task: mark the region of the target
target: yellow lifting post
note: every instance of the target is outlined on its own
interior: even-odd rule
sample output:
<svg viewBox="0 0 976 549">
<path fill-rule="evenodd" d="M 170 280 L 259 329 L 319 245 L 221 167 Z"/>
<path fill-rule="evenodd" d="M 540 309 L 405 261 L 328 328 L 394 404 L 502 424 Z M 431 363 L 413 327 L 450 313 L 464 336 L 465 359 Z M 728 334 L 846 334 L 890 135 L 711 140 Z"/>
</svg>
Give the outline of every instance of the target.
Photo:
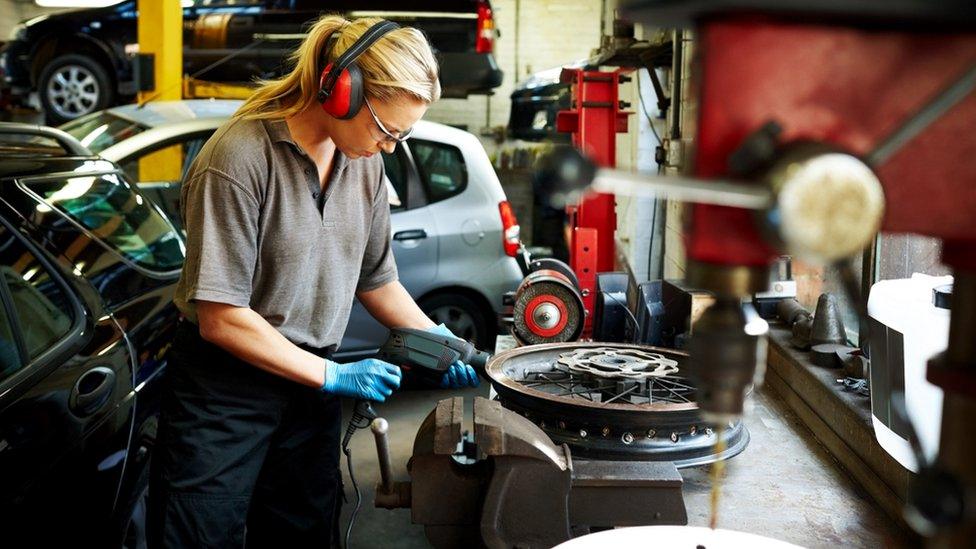
<svg viewBox="0 0 976 549">
<path fill-rule="evenodd" d="M 137 99 L 140 104 L 150 101 L 182 100 L 183 36 L 183 12 L 180 0 L 138 0 L 138 40 L 140 53 L 152 53 L 154 57 L 154 77 L 155 89 L 148 91 L 140 91 Z M 181 145 L 174 145 L 145 156 L 139 162 L 139 182 L 164 181 L 180 180 L 183 160 L 183 153 Z"/>
</svg>

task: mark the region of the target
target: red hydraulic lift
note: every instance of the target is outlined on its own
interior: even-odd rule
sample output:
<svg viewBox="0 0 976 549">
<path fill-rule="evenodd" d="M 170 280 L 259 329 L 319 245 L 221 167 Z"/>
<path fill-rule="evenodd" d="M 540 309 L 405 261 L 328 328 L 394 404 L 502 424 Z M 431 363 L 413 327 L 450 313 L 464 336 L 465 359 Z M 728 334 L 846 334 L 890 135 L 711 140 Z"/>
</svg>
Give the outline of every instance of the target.
<svg viewBox="0 0 976 549">
<path fill-rule="evenodd" d="M 635 69 L 627 68 L 605 71 L 564 68 L 559 80 L 573 85 L 573 103 L 571 109 L 559 112 L 557 116 L 557 131 L 571 132 L 573 145 L 601 167 L 616 167 L 616 134 L 626 132 L 628 128 L 628 116 L 634 113 L 621 110 L 624 105 L 619 99 L 619 84 L 630 80 L 626 75 Z M 588 193 L 575 205 L 566 206 L 571 229 L 570 266 L 578 277 L 586 314 L 582 338 L 589 338 L 592 334 L 592 314 L 594 310 L 596 273 L 614 270 L 616 217 L 614 194 Z"/>
</svg>

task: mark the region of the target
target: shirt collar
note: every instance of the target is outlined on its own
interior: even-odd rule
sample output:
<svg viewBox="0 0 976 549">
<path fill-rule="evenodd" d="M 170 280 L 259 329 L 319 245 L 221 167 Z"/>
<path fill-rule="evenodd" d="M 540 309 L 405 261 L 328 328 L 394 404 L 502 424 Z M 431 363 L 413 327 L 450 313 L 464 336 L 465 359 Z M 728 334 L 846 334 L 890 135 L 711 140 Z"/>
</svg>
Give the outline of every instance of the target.
<svg viewBox="0 0 976 549">
<path fill-rule="evenodd" d="M 287 125 L 285 119 L 265 119 L 264 121 L 267 130 L 272 142 L 283 142 L 291 144 L 297 152 L 303 150 L 293 139 Z M 337 149 L 335 153 L 335 157 L 333 161 L 333 174 L 337 175 L 343 171 L 347 166 L 349 160 L 342 152 Z"/>
<path fill-rule="evenodd" d="M 273 142 L 286 142 L 297 146 L 292 137 L 286 123 L 285 119 L 265 119 L 264 122 L 269 135 Z"/>
</svg>

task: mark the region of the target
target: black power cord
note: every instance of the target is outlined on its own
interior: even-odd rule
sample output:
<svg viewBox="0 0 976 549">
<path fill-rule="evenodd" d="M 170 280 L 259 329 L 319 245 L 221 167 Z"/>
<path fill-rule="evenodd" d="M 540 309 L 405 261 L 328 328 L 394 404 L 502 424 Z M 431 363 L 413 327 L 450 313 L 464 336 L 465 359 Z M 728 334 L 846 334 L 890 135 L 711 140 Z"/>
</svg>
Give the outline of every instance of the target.
<svg viewBox="0 0 976 549">
<path fill-rule="evenodd" d="M 611 292 L 601 291 L 604 296 L 608 297 L 621 306 L 628 315 L 630 320 L 633 322 L 634 326 L 635 332 L 639 332 L 640 327 L 638 322 L 634 314 L 630 310 L 628 306 L 624 303 L 623 303 L 611 294 Z"/>
<path fill-rule="evenodd" d="M 354 406 L 354 410 L 342 442 L 342 450 L 347 459 L 347 468 L 356 496 L 356 504 L 351 516 L 345 533 L 343 547 L 348 548 L 350 547 L 349 543 L 351 532 L 362 503 L 362 495 L 354 475 L 351 452 L 348 446 L 351 439 L 357 430 L 367 428 L 377 415 L 367 400 L 357 400 Z"/>
</svg>

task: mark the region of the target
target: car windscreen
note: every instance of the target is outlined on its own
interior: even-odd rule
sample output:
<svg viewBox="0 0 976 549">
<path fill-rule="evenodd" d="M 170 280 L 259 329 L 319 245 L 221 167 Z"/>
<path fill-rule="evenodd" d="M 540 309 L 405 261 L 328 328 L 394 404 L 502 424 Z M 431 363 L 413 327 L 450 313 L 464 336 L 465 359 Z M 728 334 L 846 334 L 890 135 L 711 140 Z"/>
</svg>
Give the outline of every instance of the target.
<svg viewBox="0 0 976 549">
<path fill-rule="evenodd" d="M 98 154 L 105 149 L 148 129 L 136 123 L 106 111 L 102 111 L 73 120 L 59 127 L 64 131 L 73 136 L 94 153 Z"/>
<path fill-rule="evenodd" d="M 182 267 L 185 251 L 184 246 L 174 227 L 153 207 L 151 202 L 133 189 L 118 172 L 74 177 L 24 181 L 23 185 L 44 203 L 37 207 L 57 210 L 84 228 L 105 245 L 133 264 L 152 272 L 169 273 Z"/>
</svg>

